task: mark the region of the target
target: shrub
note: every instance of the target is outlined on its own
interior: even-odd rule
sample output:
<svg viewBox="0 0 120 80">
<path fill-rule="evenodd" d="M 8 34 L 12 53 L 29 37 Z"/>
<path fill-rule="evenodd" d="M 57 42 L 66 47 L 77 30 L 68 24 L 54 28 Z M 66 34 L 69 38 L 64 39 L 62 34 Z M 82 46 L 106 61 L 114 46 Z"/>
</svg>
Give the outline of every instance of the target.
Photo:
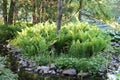
<svg viewBox="0 0 120 80">
<path fill-rule="evenodd" d="M 14 73 L 9 69 L 5 68 L 4 62 L 5 64 L 5 58 L 1 57 L 0 58 L 0 80 L 18 80 L 18 76 L 16 74 L 12 74 Z"/>
<path fill-rule="evenodd" d="M 98 52 L 104 49 L 109 41 L 110 41 L 110 37 L 106 34 L 99 30 L 97 27 L 89 25 L 90 24 L 84 23 L 79 23 L 75 24 L 71 23 L 70 24 L 63 26 L 59 33 L 58 37 L 57 35 L 57 40 L 54 45 L 55 45 L 55 49 L 56 49 L 58 53 L 65 52 L 70 54 L 74 56 L 83 57 L 88 57 L 93 55 L 93 54 Z"/>
<path fill-rule="evenodd" d="M 55 24 L 51 25 L 47 22 L 44 24 L 36 25 L 37 26 L 33 27 L 28 28 L 28 27 L 23 30 L 22 31 L 22 32 L 17 33 L 19 34 L 15 39 L 10 42 L 11 44 L 19 46 L 21 48 L 23 48 L 23 53 L 25 53 L 25 55 L 32 56 L 34 56 L 40 54 L 45 54 L 49 51 L 47 51 L 49 47 L 49 45 L 53 44 L 55 39 L 56 34 L 54 33 L 56 33 L 55 29 L 55 25 L 53 25 Z"/>
<path fill-rule="evenodd" d="M 104 33 L 97 28 L 97 27 L 89 25 L 90 24 L 84 23 L 75 23 L 77 24 L 69 23 L 68 25 L 64 25 L 59 32 L 59 35 L 56 36 L 56 32 L 55 23 L 51 24 L 47 22 L 45 23 L 40 23 L 40 24 L 35 26 L 35 27 L 26 28 L 20 32 L 19 33 L 19 34 L 15 39 L 11 41 L 11 44 L 17 45 L 18 46 L 22 48 L 23 48 L 23 52 L 27 55 L 32 56 L 40 54 L 44 54 L 48 53 L 48 55 L 50 55 L 49 52 L 50 51 L 54 49 L 54 52 L 59 54 L 60 53 L 67 53 L 74 56 L 83 57 L 88 57 L 93 55 L 93 53 L 96 53 L 104 49 L 109 41 L 109 37 Z"/>
<path fill-rule="evenodd" d="M 12 39 L 16 36 L 18 31 L 20 32 L 23 27 L 20 27 L 16 25 L 17 26 L 9 25 L 0 25 L 0 36 L 1 40 L 0 38 L 0 43 L 5 43 L 7 40 Z"/>
<path fill-rule="evenodd" d="M 96 55 L 96 56 L 89 58 L 80 58 L 82 59 L 74 58 L 69 58 L 61 57 L 57 59 L 56 58 L 55 64 L 60 68 L 64 68 L 62 69 L 69 68 L 74 68 L 78 70 L 76 71 L 81 71 L 85 72 L 96 73 L 105 68 L 107 63 L 107 60 L 101 55 Z"/>
<path fill-rule="evenodd" d="M 54 57 L 49 56 L 45 55 L 40 55 L 36 56 L 32 56 L 31 59 L 37 63 L 37 65 L 47 65 L 54 62 Z"/>
</svg>

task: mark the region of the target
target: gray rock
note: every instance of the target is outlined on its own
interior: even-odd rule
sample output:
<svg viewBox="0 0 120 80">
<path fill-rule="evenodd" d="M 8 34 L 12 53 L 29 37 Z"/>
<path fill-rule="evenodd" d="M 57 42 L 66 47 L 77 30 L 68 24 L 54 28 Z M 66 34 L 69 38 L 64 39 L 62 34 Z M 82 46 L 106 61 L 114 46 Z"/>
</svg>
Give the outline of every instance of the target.
<svg viewBox="0 0 120 80">
<path fill-rule="evenodd" d="M 41 70 L 42 70 L 44 74 L 49 73 L 47 72 L 51 69 L 47 66 L 41 66 Z"/>
<path fill-rule="evenodd" d="M 114 42 L 109 43 L 113 46 L 117 43 L 115 42 Z"/>
<path fill-rule="evenodd" d="M 118 70 L 119 75 L 120 73 L 120 66 L 119 66 L 117 72 Z"/>
<path fill-rule="evenodd" d="M 26 71 L 33 71 L 35 69 L 33 68 L 25 68 Z"/>
<path fill-rule="evenodd" d="M 21 59 L 19 62 L 20 66 L 23 67 L 27 67 L 28 66 L 26 61 L 22 58 Z"/>
<path fill-rule="evenodd" d="M 88 72 L 83 72 L 85 73 L 78 73 L 78 76 L 86 77 L 90 75 Z"/>
<path fill-rule="evenodd" d="M 56 72 L 58 73 L 62 73 L 64 71 L 61 69 L 57 69 Z"/>
<path fill-rule="evenodd" d="M 120 46 L 117 42 L 115 45 L 115 47 L 120 47 Z"/>
<path fill-rule="evenodd" d="M 115 74 L 107 73 L 107 74 L 108 79 L 106 80 L 117 80 L 117 78 Z"/>
<path fill-rule="evenodd" d="M 61 73 L 64 75 L 73 76 L 77 75 L 77 73 L 75 69 L 69 69 L 65 70 Z"/>
<path fill-rule="evenodd" d="M 49 73 L 50 74 L 54 75 L 55 74 L 57 73 L 53 70 L 50 70 Z"/>
<path fill-rule="evenodd" d="M 35 70 L 35 72 L 46 74 L 49 73 L 50 68 L 47 66 L 38 66 Z"/>
<path fill-rule="evenodd" d="M 54 64 L 50 64 L 49 68 L 50 66 L 50 70 L 55 70 L 56 69 L 56 65 Z"/>
</svg>

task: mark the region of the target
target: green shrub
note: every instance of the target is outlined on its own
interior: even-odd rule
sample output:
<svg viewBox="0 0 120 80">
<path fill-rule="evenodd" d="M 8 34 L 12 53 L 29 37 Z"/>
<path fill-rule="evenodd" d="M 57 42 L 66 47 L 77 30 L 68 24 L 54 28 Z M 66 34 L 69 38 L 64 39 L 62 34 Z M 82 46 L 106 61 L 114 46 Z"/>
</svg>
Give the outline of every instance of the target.
<svg viewBox="0 0 120 80">
<path fill-rule="evenodd" d="M 75 68 L 76 66 L 79 62 L 80 61 L 76 58 L 69 58 L 61 57 L 55 60 L 55 64 L 60 68 L 64 68 L 62 69 L 69 68 Z"/>
<path fill-rule="evenodd" d="M 69 68 L 74 68 L 78 70 L 76 71 L 81 71 L 85 72 L 96 73 L 105 68 L 107 63 L 107 60 L 101 55 L 96 55 L 96 56 L 89 58 L 80 58 L 82 59 L 74 58 L 69 58 L 61 57 L 57 59 L 56 58 L 55 64 L 60 68 L 64 68 L 62 69 Z"/>
<path fill-rule="evenodd" d="M 5 58 L 1 57 L 0 58 L 0 80 L 18 80 L 18 76 L 16 74 L 12 74 L 14 73 L 9 69 L 5 68 L 4 62 L 5 64 Z"/>
<path fill-rule="evenodd" d="M 55 49 L 56 49 L 58 53 L 64 52 L 62 53 L 66 52 L 74 56 L 83 57 L 88 57 L 93 55 L 93 54 L 98 52 L 102 50 L 106 47 L 108 42 L 110 41 L 110 37 L 106 34 L 99 30 L 97 27 L 89 25 L 90 24 L 84 23 L 79 23 L 75 24 L 71 23 L 70 24 L 63 26 L 59 33 L 58 37 L 57 35 L 57 40 L 54 45 L 55 45 Z"/>
<path fill-rule="evenodd" d="M 53 44 L 56 36 L 55 25 L 53 25 L 55 24 L 51 25 L 47 22 L 44 24 L 41 23 L 40 25 L 33 26 L 35 27 L 29 27 L 28 29 L 28 27 L 23 30 L 22 31 L 22 32 L 17 33 L 19 34 L 15 39 L 10 42 L 11 44 L 19 46 L 21 48 L 23 48 L 23 53 L 25 53 L 25 55 L 30 56 L 34 56 L 40 54 L 45 54 L 49 51 L 47 51 L 49 47 L 49 45 Z"/>
<path fill-rule="evenodd" d="M 23 27 L 20 27 L 16 25 L 17 26 L 9 25 L 0 25 L 0 36 L 1 40 L 0 38 L 0 43 L 5 43 L 7 40 L 12 39 L 16 36 L 18 31 L 20 32 Z"/>
<path fill-rule="evenodd" d="M 104 49 L 109 41 L 109 37 L 104 33 L 97 28 L 97 27 L 89 25 L 90 24 L 84 23 L 79 23 L 79 22 L 75 24 L 71 23 L 68 24 L 63 26 L 59 32 L 59 35 L 56 35 L 56 31 L 55 24 L 53 23 L 51 24 L 48 22 L 44 23 L 42 23 L 35 25 L 37 26 L 26 28 L 21 32 L 17 33 L 19 34 L 15 39 L 11 41 L 11 45 L 12 44 L 19 46 L 21 48 L 23 48 L 23 53 L 24 53 L 29 56 L 32 56 L 40 54 L 46 54 L 50 55 L 49 52 L 50 51 L 54 49 L 54 53 L 67 53 L 76 57 L 76 56 L 81 57 L 88 57 L 93 55 L 93 53 L 96 53 Z"/>
</svg>

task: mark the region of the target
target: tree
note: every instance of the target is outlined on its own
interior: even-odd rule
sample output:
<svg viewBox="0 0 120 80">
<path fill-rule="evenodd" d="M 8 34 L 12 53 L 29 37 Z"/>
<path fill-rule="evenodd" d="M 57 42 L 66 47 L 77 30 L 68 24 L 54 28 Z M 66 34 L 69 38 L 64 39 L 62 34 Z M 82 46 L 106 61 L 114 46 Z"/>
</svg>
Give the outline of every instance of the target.
<svg viewBox="0 0 120 80">
<path fill-rule="evenodd" d="M 3 14 L 4 24 L 7 24 L 7 0 L 3 0 L 2 9 L 3 10 Z"/>
<path fill-rule="evenodd" d="M 83 0 L 80 0 L 79 3 L 79 13 L 78 18 L 80 22 L 82 19 L 82 6 L 83 2 L 82 4 Z"/>
<path fill-rule="evenodd" d="M 57 24 L 57 34 L 58 34 L 61 27 L 62 14 L 62 0 L 58 0 L 58 11 Z"/>
<path fill-rule="evenodd" d="M 2 6 L 3 14 L 4 24 L 13 24 L 13 21 L 15 9 L 16 1 L 18 0 L 10 0 L 10 1 L 10 5 L 9 10 L 8 10 L 7 6 L 8 6 L 8 2 L 9 2 L 8 0 L 3 0 L 2 2 Z M 8 12 L 6 11 L 10 11 Z"/>
<path fill-rule="evenodd" d="M 11 0 L 10 5 L 10 7 L 8 17 L 8 24 L 13 24 L 13 20 L 15 9 L 16 1 L 18 0 Z"/>
<path fill-rule="evenodd" d="M 32 12 L 33 22 L 31 23 L 36 24 L 37 22 L 37 20 L 35 12 L 36 10 L 36 3 L 35 2 L 37 1 L 33 0 L 31 1 L 32 3 Z"/>
</svg>

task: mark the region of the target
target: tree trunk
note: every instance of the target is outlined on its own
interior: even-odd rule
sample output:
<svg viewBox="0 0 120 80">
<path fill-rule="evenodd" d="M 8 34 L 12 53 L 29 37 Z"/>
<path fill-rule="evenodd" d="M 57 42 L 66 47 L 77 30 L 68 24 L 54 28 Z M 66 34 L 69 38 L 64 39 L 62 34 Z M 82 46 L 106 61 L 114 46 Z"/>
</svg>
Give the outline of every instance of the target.
<svg viewBox="0 0 120 80">
<path fill-rule="evenodd" d="M 8 18 L 8 24 L 13 24 L 13 20 L 15 8 L 16 1 L 15 0 L 11 0 L 10 5 L 9 13 Z"/>
<path fill-rule="evenodd" d="M 7 0 L 3 0 L 2 9 L 3 10 L 3 14 L 4 24 L 7 24 Z"/>
<path fill-rule="evenodd" d="M 78 18 L 80 22 L 82 19 L 82 0 L 80 0 L 79 5 L 79 13 Z"/>
<path fill-rule="evenodd" d="M 41 7 L 41 2 L 38 0 L 37 1 L 37 7 L 36 5 L 37 9 L 37 23 L 41 22 L 40 21 L 40 17 Z"/>
<path fill-rule="evenodd" d="M 59 34 L 59 31 L 61 27 L 62 15 L 62 0 L 58 0 L 58 11 L 57 24 L 57 34 Z"/>
<path fill-rule="evenodd" d="M 35 12 L 36 9 L 35 0 L 32 0 L 32 15 L 33 19 L 32 23 L 35 24 L 37 23 L 37 21 L 36 18 L 37 20 Z"/>
</svg>

